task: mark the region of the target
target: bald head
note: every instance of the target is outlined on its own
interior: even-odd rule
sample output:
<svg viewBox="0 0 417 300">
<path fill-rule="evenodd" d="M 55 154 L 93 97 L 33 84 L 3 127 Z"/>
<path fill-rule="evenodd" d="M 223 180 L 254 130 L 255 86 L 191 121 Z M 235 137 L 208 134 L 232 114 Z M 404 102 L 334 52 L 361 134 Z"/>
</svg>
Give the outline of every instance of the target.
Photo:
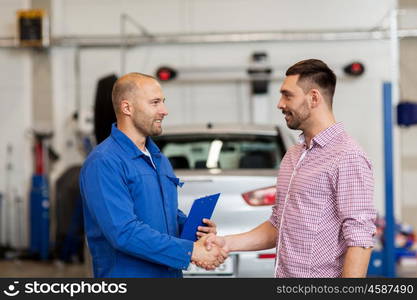
<svg viewBox="0 0 417 300">
<path fill-rule="evenodd" d="M 117 117 L 120 113 L 120 104 L 122 100 L 127 99 L 132 99 L 141 88 L 141 86 L 147 82 L 152 81 L 157 81 L 155 77 L 148 75 L 140 73 L 128 73 L 117 80 L 114 85 L 112 91 L 112 100 L 113 108 Z"/>
</svg>

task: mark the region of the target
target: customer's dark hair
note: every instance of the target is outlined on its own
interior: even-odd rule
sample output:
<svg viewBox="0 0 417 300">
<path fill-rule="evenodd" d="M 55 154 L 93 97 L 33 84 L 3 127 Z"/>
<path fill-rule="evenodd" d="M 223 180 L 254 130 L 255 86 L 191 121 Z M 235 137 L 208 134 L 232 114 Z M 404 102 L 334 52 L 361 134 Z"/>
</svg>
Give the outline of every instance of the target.
<svg viewBox="0 0 417 300">
<path fill-rule="evenodd" d="M 310 90 L 315 87 L 319 89 L 325 99 L 328 103 L 330 108 L 332 107 L 333 98 L 335 90 L 336 84 L 336 76 L 332 70 L 322 61 L 317 59 L 309 59 L 298 62 L 289 68 L 286 72 L 286 76 L 295 75 L 300 75 L 297 82 L 306 94 Z"/>
</svg>

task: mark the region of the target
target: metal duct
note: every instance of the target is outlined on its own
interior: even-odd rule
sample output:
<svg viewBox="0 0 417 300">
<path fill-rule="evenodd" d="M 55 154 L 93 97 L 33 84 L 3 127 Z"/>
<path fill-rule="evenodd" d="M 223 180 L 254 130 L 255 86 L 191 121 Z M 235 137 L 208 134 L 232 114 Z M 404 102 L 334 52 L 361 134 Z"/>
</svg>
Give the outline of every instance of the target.
<svg viewBox="0 0 417 300">
<path fill-rule="evenodd" d="M 268 32 L 238 33 L 213 33 L 156 35 L 150 36 L 134 36 L 130 35 L 123 38 L 118 35 L 103 35 L 87 36 L 89 35 L 55 37 L 51 38 L 51 46 L 66 47 L 119 47 L 123 45 L 130 47 L 145 45 L 162 45 L 185 44 L 205 44 L 228 43 L 270 42 L 286 42 L 297 41 L 301 42 L 312 41 L 344 41 L 377 40 L 388 40 L 391 33 L 387 30 L 380 30 L 378 31 L 350 31 L 344 32 L 340 31 L 334 32 Z M 0 47 L 5 48 L 17 48 L 15 37 L 0 38 Z M 417 29 L 403 29 L 398 31 L 398 38 L 410 38 L 417 37 Z"/>
</svg>

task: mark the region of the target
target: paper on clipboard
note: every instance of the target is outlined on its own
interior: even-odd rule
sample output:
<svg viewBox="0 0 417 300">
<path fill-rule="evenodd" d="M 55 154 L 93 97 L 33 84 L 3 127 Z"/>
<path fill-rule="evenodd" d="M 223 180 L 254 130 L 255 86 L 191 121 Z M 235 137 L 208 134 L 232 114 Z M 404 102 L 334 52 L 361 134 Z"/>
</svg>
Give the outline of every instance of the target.
<svg viewBox="0 0 417 300">
<path fill-rule="evenodd" d="M 197 233 L 198 226 L 204 226 L 206 225 L 202 222 L 203 218 L 210 219 L 212 215 L 218 199 L 221 193 L 211 195 L 207 196 L 194 200 L 193 204 L 191 208 L 187 219 L 183 226 L 183 229 L 180 238 L 195 241 L 197 240 L 196 231 Z"/>
</svg>

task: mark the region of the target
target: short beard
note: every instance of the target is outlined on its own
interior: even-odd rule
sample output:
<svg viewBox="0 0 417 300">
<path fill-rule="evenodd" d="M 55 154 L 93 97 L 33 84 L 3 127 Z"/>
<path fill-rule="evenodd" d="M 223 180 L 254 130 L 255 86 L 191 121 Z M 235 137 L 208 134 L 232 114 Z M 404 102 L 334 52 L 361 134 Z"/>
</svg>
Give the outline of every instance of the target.
<svg viewBox="0 0 417 300">
<path fill-rule="evenodd" d="M 152 136 L 157 136 L 161 135 L 163 131 L 162 128 L 159 130 L 157 130 L 159 131 L 151 135 Z"/>
<path fill-rule="evenodd" d="M 292 114 L 293 123 L 288 123 L 287 121 L 287 127 L 294 130 L 301 130 L 303 129 L 299 127 L 301 127 L 303 122 L 309 118 L 310 118 L 311 113 L 309 109 L 308 108 L 307 102 L 304 102 L 301 107 L 301 111 L 300 112 L 296 114 L 293 111 Z"/>
<path fill-rule="evenodd" d="M 135 122 L 137 121 L 133 120 L 133 125 L 138 133 L 142 134 L 145 137 L 152 136 L 152 132 L 143 126 L 144 125 L 139 122 Z"/>
</svg>

